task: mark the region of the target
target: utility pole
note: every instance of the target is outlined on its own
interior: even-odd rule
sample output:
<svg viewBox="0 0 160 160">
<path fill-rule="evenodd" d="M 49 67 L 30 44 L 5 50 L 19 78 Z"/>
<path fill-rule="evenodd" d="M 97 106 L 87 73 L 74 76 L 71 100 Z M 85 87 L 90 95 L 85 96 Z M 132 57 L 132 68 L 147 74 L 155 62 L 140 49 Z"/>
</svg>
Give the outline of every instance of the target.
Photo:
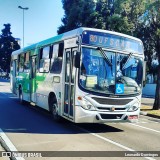
<svg viewBox="0 0 160 160">
<path fill-rule="evenodd" d="M 24 10 L 28 10 L 30 8 L 26 7 L 24 8 L 25 7 L 18 6 L 18 8 L 23 10 L 23 48 L 24 46 Z"/>
</svg>

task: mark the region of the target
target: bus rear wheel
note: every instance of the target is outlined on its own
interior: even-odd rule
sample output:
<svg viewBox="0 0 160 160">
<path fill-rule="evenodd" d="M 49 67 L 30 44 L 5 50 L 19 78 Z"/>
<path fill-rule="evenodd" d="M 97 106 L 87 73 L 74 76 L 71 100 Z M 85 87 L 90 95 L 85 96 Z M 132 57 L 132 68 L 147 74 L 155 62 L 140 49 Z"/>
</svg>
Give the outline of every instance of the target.
<svg viewBox="0 0 160 160">
<path fill-rule="evenodd" d="M 26 103 L 25 102 L 23 99 L 22 89 L 20 87 L 19 89 L 19 102 L 22 104 Z"/>
<path fill-rule="evenodd" d="M 49 98 L 49 107 L 54 120 L 56 121 L 60 121 L 61 118 L 60 117 L 58 113 L 58 107 L 56 102 L 52 96 Z"/>
</svg>

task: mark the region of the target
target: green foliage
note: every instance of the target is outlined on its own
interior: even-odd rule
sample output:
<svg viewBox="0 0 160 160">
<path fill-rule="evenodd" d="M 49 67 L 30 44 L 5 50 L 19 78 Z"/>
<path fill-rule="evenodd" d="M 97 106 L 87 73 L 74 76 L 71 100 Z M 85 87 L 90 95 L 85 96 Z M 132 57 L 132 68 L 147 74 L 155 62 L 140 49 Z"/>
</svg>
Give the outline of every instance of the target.
<svg viewBox="0 0 160 160">
<path fill-rule="evenodd" d="M 147 15 L 148 19 L 146 25 L 148 28 L 149 34 L 147 35 L 151 38 L 149 40 L 148 38 L 148 43 L 151 44 L 152 44 L 152 49 L 156 54 L 158 58 L 159 62 L 159 66 L 156 68 L 158 69 L 157 72 L 158 77 L 156 89 L 155 101 L 154 104 L 153 109 L 157 109 L 156 110 L 160 109 L 160 80 L 159 82 L 160 76 L 160 0 L 152 0 L 150 4 L 147 9 L 148 13 Z"/>
<path fill-rule="evenodd" d="M 137 31 L 138 33 L 141 22 L 141 18 L 145 12 L 146 0 L 133 0 L 135 1 L 129 0 L 116 0 L 115 3 L 115 12 L 116 20 L 114 16 L 113 15 L 110 19 L 110 30 L 112 30 L 124 33 L 135 36 L 137 36 Z"/>
<path fill-rule="evenodd" d="M 82 0 L 62 0 L 64 11 L 65 9 L 65 14 L 62 20 L 63 25 L 60 26 L 57 32 L 60 34 L 61 33 L 77 28 L 83 26 L 88 26 L 93 27 L 92 24 L 93 17 L 94 13 L 93 14 L 94 2 L 91 0 L 86 0 L 88 1 Z"/>
<path fill-rule="evenodd" d="M 64 17 L 62 19 L 62 23 L 63 23 L 58 29 L 58 34 L 74 29 L 80 27 L 87 27 L 103 29 L 108 29 L 108 18 L 111 14 L 113 11 L 113 9 L 108 1 L 109 0 L 99 0 L 95 1 L 91 0 L 62 0 L 62 2 L 65 13 Z"/>
<path fill-rule="evenodd" d="M 11 53 L 15 50 L 19 49 L 20 47 L 14 37 L 10 36 L 13 34 L 10 31 L 10 24 L 4 24 L 4 28 L 5 27 L 2 31 L 2 34 L 0 36 L 0 68 L 1 68 L 5 71 L 9 72 L 10 70 L 10 69 Z"/>
</svg>

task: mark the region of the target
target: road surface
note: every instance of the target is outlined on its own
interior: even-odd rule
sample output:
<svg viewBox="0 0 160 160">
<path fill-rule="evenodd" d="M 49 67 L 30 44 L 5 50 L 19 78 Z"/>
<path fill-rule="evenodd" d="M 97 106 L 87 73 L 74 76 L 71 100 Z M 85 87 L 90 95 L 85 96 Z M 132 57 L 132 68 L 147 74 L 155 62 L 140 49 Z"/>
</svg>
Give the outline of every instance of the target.
<svg viewBox="0 0 160 160">
<path fill-rule="evenodd" d="M 48 112 L 36 107 L 28 105 L 21 105 L 18 100 L 16 96 L 11 93 L 10 90 L 9 81 L 0 79 L 0 120 L 1 136 L 3 132 L 10 142 L 9 141 L 9 145 L 19 151 L 61 151 L 113 151 L 112 156 L 108 159 L 126 159 L 130 160 L 135 159 L 160 159 L 160 157 L 151 158 L 133 157 L 122 157 L 118 158 L 114 156 L 119 153 L 114 151 L 147 151 L 149 152 L 153 151 L 160 151 L 160 119 L 157 119 L 145 116 L 140 116 L 139 122 L 135 124 L 127 123 L 94 124 L 75 124 L 64 120 L 60 123 L 54 122 L 51 115 Z M 96 157 L 96 152 L 91 152 L 90 158 L 86 157 L 77 157 L 75 152 L 68 152 L 71 154 L 75 155 L 75 157 L 61 157 L 25 158 L 23 159 L 30 160 L 37 160 L 41 159 L 46 160 L 58 159 L 63 160 L 63 159 L 70 160 L 78 159 L 79 160 L 86 160 L 91 159 L 95 160 L 100 159 L 104 160 L 109 158 L 102 155 L 102 157 Z M 50 154 L 50 152 L 46 152 L 46 154 Z M 86 152 L 83 153 L 87 156 Z M 97 156 L 98 154 L 101 152 L 97 152 Z"/>
</svg>

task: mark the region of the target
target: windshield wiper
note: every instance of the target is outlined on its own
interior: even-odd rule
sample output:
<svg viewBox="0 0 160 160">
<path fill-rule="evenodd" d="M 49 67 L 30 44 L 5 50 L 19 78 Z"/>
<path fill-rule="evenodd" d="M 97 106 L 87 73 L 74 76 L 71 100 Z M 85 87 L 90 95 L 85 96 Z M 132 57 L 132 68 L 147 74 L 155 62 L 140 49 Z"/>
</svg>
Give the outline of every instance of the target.
<svg viewBox="0 0 160 160">
<path fill-rule="evenodd" d="M 133 54 L 134 53 L 130 53 L 124 65 L 123 66 L 122 70 L 125 69 L 125 68 L 127 64 L 131 58 Z"/>
<path fill-rule="evenodd" d="M 112 66 L 112 63 L 111 62 L 101 47 L 97 47 L 97 50 L 99 50 L 101 54 L 110 66 Z"/>
</svg>

